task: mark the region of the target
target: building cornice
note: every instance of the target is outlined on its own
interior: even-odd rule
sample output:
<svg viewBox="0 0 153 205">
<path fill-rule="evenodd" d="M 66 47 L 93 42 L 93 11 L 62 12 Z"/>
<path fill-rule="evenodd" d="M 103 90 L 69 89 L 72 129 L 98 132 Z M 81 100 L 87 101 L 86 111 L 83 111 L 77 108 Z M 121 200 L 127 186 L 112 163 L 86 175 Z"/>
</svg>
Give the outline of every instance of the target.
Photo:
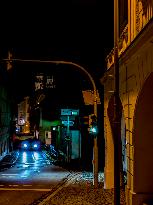
<svg viewBox="0 0 153 205">
<path fill-rule="evenodd" d="M 139 33 L 136 37 L 125 50 L 120 56 L 119 59 L 119 61 L 123 61 L 122 60 L 126 61 L 130 60 L 131 56 L 135 55 L 139 50 L 140 52 L 140 49 L 148 44 L 153 43 L 153 17 L 148 23 Z"/>
</svg>

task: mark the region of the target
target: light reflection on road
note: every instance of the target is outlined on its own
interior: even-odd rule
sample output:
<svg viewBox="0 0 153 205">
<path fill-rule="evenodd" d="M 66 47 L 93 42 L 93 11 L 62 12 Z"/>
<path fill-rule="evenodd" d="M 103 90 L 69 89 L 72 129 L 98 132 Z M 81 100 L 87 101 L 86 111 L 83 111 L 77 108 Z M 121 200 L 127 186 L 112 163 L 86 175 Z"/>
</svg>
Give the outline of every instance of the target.
<svg viewBox="0 0 153 205">
<path fill-rule="evenodd" d="M 20 151 L 19 154 L 19 156 L 16 162 L 15 166 L 14 166 L 11 168 L 0 173 L 0 177 L 8 179 L 7 178 L 14 180 L 12 179 L 18 180 L 22 182 L 22 180 L 26 180 L 30 181 L 31 180 L 35 177 L 37 178 L 42 169 L 46 167 L 46 168 L 51 164 L 42 151 Z"/>
<path fill-rule="evenodd" d="M 19 164 L 21 168 L 21 166 L 26 167 L 42 167 L 47 165 L 50 164 L 49 160 L 45 157 L 44 156 L 42 152 L 40 151 L 23 151 L 23 152 L 21 151 L 18 158 L 17 163 L 18 164 Z"/>
<path fill-rule="evenodd" d="M 36 152 L 34 152 L 33 155 L 34 159 L 37 160 L 39 159 L 39 154 Z"/>
<path fill-rule="evenodd" d="M 22 162 L 25 163 L 27 162 L 27 154 L 28 153 L 24 152 L 22 154 Z"/>
<path fill-rule="evenodd" d="M 43 152 L 39 151 L 19 151 L 19 156 L 14 166 L 6 170 L 0 172 L 0 185 L 13 184 L 22 185 L 26 185 L 33 184 L 33 186 L 50 186 L 50 182 L 51 184 L 55 184 L 57 183 L 69 174 L 69 172 L 64 169 L 57 166 L 51 164 L 47 158 L 45 156 Z"/>
</svg>

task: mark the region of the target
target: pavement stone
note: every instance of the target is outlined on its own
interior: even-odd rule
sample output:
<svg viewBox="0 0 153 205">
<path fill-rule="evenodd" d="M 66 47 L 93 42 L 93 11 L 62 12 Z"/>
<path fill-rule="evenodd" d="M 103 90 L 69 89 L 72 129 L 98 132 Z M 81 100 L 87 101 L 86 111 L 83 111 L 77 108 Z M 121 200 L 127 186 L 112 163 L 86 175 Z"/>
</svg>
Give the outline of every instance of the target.
<svg viewBox="0 0 153 205">
<path fill-rule="evenodd" d="M 89 173 L 81 172 L 74 176 L 73 180 L 65 186 L 54 195 L 47 200 L 42 201 L 39 205 L 72 205 L 70 204 L 77 205 L 112 205 L 113 203 L 113 190 L 105 190 L 104 188 L 104 184 L 103 177 L 104 177 L 103 173 L 99 173 L 99 185 L 98 189 L 95 189 L 93 185 L 93 180 L 92 173 Z M 121 203 L 122 205 L 126 205 L 125 200 L 125 193 L 123 189 L 121 191 Z"/>
</svg>

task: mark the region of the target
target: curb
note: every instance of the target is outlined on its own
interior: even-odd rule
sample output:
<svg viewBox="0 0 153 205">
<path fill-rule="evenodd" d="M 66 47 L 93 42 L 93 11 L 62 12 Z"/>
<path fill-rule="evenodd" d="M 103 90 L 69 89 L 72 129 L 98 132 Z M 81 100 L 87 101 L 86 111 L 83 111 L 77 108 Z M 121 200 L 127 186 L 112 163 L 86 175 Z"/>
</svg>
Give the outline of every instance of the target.
<svg viewBox="0 0 153 205">
<path fill-rule="evenodd" d="M 44 195 L 40 198 L 30 204 L 31 205 L 46 205 L 44 204 L 48 201 L 54 196 L 63 188 L 75 178 L 78 174 L 74 173 L 71 173 L 66 177 L 58 184 L 54 187 L 53 187 L 51 191 Z"/>
</svg>

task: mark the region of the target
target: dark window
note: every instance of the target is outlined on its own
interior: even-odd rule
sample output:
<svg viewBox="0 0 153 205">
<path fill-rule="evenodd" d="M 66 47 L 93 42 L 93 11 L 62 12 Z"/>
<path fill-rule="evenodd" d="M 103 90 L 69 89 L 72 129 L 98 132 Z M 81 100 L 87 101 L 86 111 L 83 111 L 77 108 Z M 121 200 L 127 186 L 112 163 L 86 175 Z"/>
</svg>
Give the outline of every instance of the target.
<svg viewBox="0 0 153 205">
<path fill-rule="evenodd" d="M 119 34 L 120 36 L 123 31 L 128 22 L 128 0 L 119 0 Z"/>
</svg>

